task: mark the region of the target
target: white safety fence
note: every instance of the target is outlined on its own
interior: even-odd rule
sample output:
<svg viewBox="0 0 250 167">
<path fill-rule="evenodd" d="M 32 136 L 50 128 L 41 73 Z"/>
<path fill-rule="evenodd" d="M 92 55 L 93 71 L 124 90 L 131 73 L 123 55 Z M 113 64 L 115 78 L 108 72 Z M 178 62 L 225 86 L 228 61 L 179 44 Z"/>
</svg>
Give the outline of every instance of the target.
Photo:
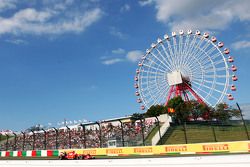
<svg viewBox="0 0 250 167">
<path fill-rule="evenodd" d="M 157 158 L 146 158 L 124 159 L 113 159 L 79 160 L 29 160 L 31 161 L 25 160 L 0 160 L 0 167 L 58 167 L 78 167 L 82 166 L 99 167 L 162 167 L 192 167 L 250 167 L 250 154 L 243 154 L 241 155 L 222 155 L 206 156 L 184 157 L 179 157 Z"/>
</svg>

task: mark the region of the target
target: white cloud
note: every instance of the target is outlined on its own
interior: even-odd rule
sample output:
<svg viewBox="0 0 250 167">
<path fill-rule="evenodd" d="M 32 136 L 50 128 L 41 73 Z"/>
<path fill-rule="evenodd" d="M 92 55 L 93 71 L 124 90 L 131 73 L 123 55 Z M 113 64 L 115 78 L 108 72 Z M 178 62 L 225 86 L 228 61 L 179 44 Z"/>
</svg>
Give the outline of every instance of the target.
<svg viewBox="0 0 250 167">
<path fill-rule="evenodd" d="M 150 4 L 154 4 L 157 11 L 156 18 L 158 21 L 169 25 L 172 30 L 187 29 L 191 28 L 194 29 L 198 28 L 201 29 L 208 29 L 212 30 L 219 29 L 225 29 L 234 21 L 250 21 L 250 0 L 211 0 L 207 1 L 195 0 L 186 0 L 182 1 L 170 0 L 154 0 L 154 3 L 151 2 Z"/>
<path fill-rule="evenodd" d="M 23 44 L 27 44 L 27 41 L 20 39 L 10 39 L 6 40 L 6 42 L 18 45 Z"/>
<path fill-rule="evenodd" d="M 127 4 L 125 4 L 125 5 L 121 7 L 120 11 L 122 12 L 126 12 L 130 10 L 130 6 Z"/>
<path fill-rule="evenodd" d="M 99 8 L 91 8 L 87 6 L 76 8 L 74 7 L 79 4 L 72 4 L 75 2 L 71 0 L 65 0 L 57 3 L 53 3 L 56 1 L 48 1 L 44 0 L 42 6 L 38 10 L 36 7 L 36 3 L 30 5 L 31 7 L 19 9 L 14 12 L 10 13 L 10 17 L 8 14 L 8 17 L 0 16 L 0 26 L 1 24 L 0 34 L 13 34 L 17 35 L 22 34 L 33 34 L 37 35 L 46 34 L 61 34 L 70 32 L 77 33 L 82 32 L 88 27 L 99 20 L 103 14 L 102 10 Z M 0 11 L 1 9 L 1 0 L 0 1 Z"/>
<path fill-rule="evenodd" d="M 98 20 L 101 16 L 101 11 L 99 8 L 95 8 L 97 9 L 90 10 L 81 15 L 76 15 L 71 18 L 72 19 L 63 19 L 59 21 L 56 22 L 48 21 L 54 17 L 52 12 L 48 11 L 37 11 L 34 9 L 25 9 L 16 13 L 13 17 L 9 18 L 4 18 L 0 17 L 0 26 L 1 24 L 0 34 L 10 33 L 15 34 L 25 33 L 30 34 L 60 34 L 68 32 L 81 32 L 83 31 L 89 26 Z"/>
<path fill-rule="evenodd" d="M 126 56 L 126 59 L 131 62 L 136 62 L 142 57 L 143 53 L 142 51 L 138 50 L 132 50 L 134 51 L 129 51 Z"/>
<path fill-rule="evenodd" d="M 143 6 L 149 5 L 153 3 L 153 0 L 140 0 L 139 3 L 142 7 Z"/>
<path fill-rule="evenodd" d="M 118 30 L 114 27 L 111 27 L 110 30 L 110 34 L 117 37 L 121 39 L 125 39 L 126 38 L 126 34 L 125 34 Z"/>
<path fill-rule="evenodd" d="M 247 48 L 250 48 L 250 41 L 242 40 L 244 41 L 238 41 L 232 44 L 232 48 L 236 49 L 235 50 Z"/>
<path fill-rule="evenodd" d="M 125 50 L 121 48 L 119 48 L 111 51 L 113 52 L 111 53 L 116 54 L 124 54 L 125 52 Z"/>
<path fill-rule="evenodd" d="M 120 48 L 116 50 L 119 50 L 124 51 L 123 56 L 124 57 L 116 57 L 110 58 L 101 56 L 103 57 L 99 58 L 102 60 L 102 64 L 107 65 L 111 65 L 121 62 L 129 62 L 134 63 L 138 62 L 141 57 L 143 54 L 143 52 L 139 50 L 134 50 L 130 51 L 125 54 L 125 50 Z"/>
<path fill-rule="evenodd" d="M 16 7 L 16 0 L 0 0 L 0 12 L 11 9 L 15 9 Z"/>
<path fill-rule="evenodd" d="M 114 58 L 112 59 L 104 60 L 103 59 L 102 64 L 106 65 L 110 65 L 118 63 L 124 61 L 124 59 L 118 58 Z"/>
</svg>

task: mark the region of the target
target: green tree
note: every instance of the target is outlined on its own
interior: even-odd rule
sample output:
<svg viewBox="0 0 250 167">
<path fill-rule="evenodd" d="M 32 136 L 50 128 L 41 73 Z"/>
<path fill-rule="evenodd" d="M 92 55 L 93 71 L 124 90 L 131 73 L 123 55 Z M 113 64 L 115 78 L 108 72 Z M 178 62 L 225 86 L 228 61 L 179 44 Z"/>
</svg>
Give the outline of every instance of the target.
<svg viewBox="0 0 250 167">
<path fill-rule="evenodd" d="M 34 125 L 24 131 L 30 132 L 33 131 L 38 131 L 42 130 L 43 126 L 39 124 L 38 125 Z"/>
<path fill-rule="evenodd" d="M 190 100 L 192 101 L 187 102 L 188 107 L 189 105 L 189 109 L 191 112 L 191 117 L 195 120 L 193 121 L 197 121 L 198 118 L 203 118 L 205 120 L 210 120 L 211 118 L 211 111 L 210 107 L 205 104 L 202 104 L 195 100 Z"/>
<path fill-rule="evenodd" d="M 130 118 L 132 122 L 133 123 L 137 121 L 135 120 L 143 120 L 144 118 L 144 114 L 140 113 L 135 113 L 133 114 L 132 114 Z"/>
<path fill-rule="evenodd" d="M 168 113 L 167 112 L 167 107 L 162 105 L 154 105 L 150 107 L 145 114 L 146 117 L 155 117 L 160 115 Z"/>
<path fill-rule="evenodd" d="M 169 114 L 175 119 L 176 119 L 176 121 L 180 124 L 188 120 L 189 117 L 191 113 L 191 108 L 189 104 L 188 106 L 187 102 L 184 102 L 182 98 L 180 97 L 182 96 L 179 96 L 175 97 L 168 101 L 167 107 L 170 108 L 172 108 L 176 111 L 174 112 Z"/>
<path fill-rule="evenodd" d="M 240 117 L 240 111 L 231 107 L 228 107 L 228 105 L 224 103 L 221 103 L 217 105 L 216 106 L 212 114 L 212 117 L 218 121 L 219 121 L 223 123 L 228 123 L 233 117 L 238 118 Z"/>
</svg>

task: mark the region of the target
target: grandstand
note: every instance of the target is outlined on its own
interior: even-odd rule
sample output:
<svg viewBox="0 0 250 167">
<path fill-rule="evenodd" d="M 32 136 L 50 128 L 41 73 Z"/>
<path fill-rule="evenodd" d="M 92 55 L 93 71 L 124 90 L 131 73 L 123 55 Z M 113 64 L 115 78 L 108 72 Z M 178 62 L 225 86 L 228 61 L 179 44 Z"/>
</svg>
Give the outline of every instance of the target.
<svg viewBox="0 0 250 167">
<path fill-rule="evenodd" d="M 13 133 L 12 137 L 9 136 L 3 140 L 0 144 L 0 151 L 30 150 L 43 150 L 50 149 L 48 150 L 59 149 L 69 149 L 92 148 L 97 148 L 118 147 L 129 146 L 154 145 L 160 140 L 160 136 L 156 133 L 152 136 L 153 129 L 159 129 L 159 126 L 161 126 L 161 130 L 164 134 L 168 126 L 171 119 L 167 114 L 165 114 L 158 117 L 159 123 L 155 117 L 147 118 L 142 120 L 132 121 L 130 117 L 126 117 L 110 119 L 97 122 L 93 122 L 55 128 L 55 127 L 44 130 L 27 132 Z M 148 139 L 149 134 L 151 134 L 150 140 L 145 140 Z"/>
</svg>

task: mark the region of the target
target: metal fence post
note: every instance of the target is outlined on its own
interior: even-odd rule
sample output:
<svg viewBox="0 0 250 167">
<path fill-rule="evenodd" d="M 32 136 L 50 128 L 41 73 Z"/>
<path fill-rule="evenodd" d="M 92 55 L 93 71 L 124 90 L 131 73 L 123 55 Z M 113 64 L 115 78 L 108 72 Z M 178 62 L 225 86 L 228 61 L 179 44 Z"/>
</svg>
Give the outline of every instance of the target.
<svg viewBox="0 0 250 167">
<path fill-rule="evenodd" d="M 46 151 L 47 147 L 47 133 L 43 128 L 42 130 L 44 133 L 44 142 L 43 140 L 44 144 L 44 148 Z"/>
<path fill-rule="evenodd" d="M 159 139 L 160 145 L 162 145 L 162 142 L 161 137 L 162 139 L 160 128 L 160 122 L 157 116 L 155 116 L 157 120 L 157 123 L 159 135 L 160 141 Z"/>
<path fill-rule="evenodd" d="M 96 123 L 99 127 L 99 136 L 100 144 L 100 148 L 102 148 L 102 135 L 101 124 L 100 123 L 96 121 Z"/>
<path fill-rule="evenodd" d="M 185 121 L 183 125 L 184 131 L 185 142 L 187 145 L 188 142 L 186 130 L 186 123 Z"/>
<path fill-rule="evenodd" d="M 84 124 L 80 124 L 80 125 L 83 129 L 83 133 L 84 143 L 84 147 L 86 150 L 86 132 L 85 125 Z"/>
<path fill-rule="evenodd" d="M 242 111 L 238 103 L 236 101 L 236 104 L 240 112 L 241 117 L 245 130 L 247 137 L 248 140 L 250 140 L 250 139 L 247 127 L 245 121 L 243 117 Z"/>
<path fill-rule="evenodd" d="M 54 128 L 56 127 L 51 127 L 55 130 L 56 134 L 56 149 L 58 149 L 58 129 Z"/>
<path fill-rule="evenodd" d="M 20 132 L 23 134 L 23 140 L 22 149 L 24 152 L 25 144 L 25 133 L 24 132 Z"/>
<path fill-rule="evenodd" d="M 66 127 L 68 131 L 69 139 L 69 147 L 71 150 L 72 145 L 71 144 L 71 132 L 69 127 L 67 125 Z"/>
<path fill-rule="evenodd" d="M 123 123 L 119 118 L 120 125 L 121 123 L 122 136 L 121 135 L 122 139 L 122 146 L 124 147 L 125 146 L 124 141 L 124 132 Z"/>
</svg>

